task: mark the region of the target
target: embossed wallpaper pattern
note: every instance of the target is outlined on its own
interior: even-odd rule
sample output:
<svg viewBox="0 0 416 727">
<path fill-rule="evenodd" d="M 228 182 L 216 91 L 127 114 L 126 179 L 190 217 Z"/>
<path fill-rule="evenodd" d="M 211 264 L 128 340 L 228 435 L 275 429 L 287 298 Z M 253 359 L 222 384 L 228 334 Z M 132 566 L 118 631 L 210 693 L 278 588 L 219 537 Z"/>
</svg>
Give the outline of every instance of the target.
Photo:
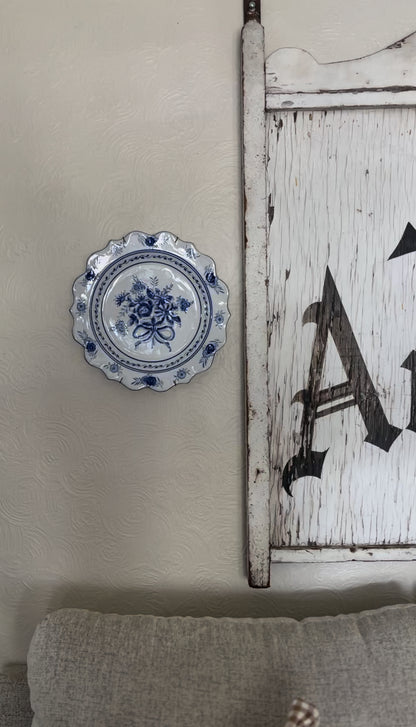
<svg viewBox="0 0 416 727">
<path fill-rule="evenodd" d="M 0 325 L 0 649 L 2 664 L 24 660 L 34 625 L 47 611 L 64 605 L 128 612 L 228 615 L 291 615 L 334 613 L 413 599 L 416 582 L 415 564 L 362 564 L 275 567 L 269 591 L 249 591 L 245 576 L 244 444 L 239 116 L 239 36 L 242 19 L 241 0 L 158 0 L 152 3 L 137 0 L 38 0 L 3 0 L 0 29 L 1 81 L 0 149 L 2 173 L 0 180 L 0 294 L 2 299 Z M 90 253 L 133 229 L 170 230 L 216 259 L 219 274 L 230 287 L 229 339 L 208 373 L 161 395 L 149 391 L 131 392 L 89 367 L 71 335 L 71 286 Z M 327 0 L 287 2 L 263 0 L 263 17 L 269 51 L 280 45 L 298 45 L 312 51 L 322 61 L 374 51 L 416 29 L 416 10 L 411 0 L 371 0 L 363 10 L 360 0 L 341 5 Z"/>
</svg>

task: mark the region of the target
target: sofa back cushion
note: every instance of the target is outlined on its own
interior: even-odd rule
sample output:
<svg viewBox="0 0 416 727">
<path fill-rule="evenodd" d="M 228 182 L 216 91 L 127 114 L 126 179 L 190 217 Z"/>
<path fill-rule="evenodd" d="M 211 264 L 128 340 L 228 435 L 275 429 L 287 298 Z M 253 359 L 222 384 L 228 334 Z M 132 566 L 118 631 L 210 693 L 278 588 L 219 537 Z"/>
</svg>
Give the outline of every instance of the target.
<svg viewBox="0 0 416 727">
<path fill-rule="evenodd" d="M 310 618 L 300 622 L 287 618 L 250 619 L 131 616 L 105 615 L 79 610 L 61 610 L 50 615 L 38 626 L 30 647 L 28 662 L 29 683 L 36 727 L 140 727 L 282 727 L 292 699 L 299 696 L 315 704 L 321 714 L 321 727 L 413 727 L 416 722 L 416 606 L 406 605 L 346 616 Z"/>
</svg>

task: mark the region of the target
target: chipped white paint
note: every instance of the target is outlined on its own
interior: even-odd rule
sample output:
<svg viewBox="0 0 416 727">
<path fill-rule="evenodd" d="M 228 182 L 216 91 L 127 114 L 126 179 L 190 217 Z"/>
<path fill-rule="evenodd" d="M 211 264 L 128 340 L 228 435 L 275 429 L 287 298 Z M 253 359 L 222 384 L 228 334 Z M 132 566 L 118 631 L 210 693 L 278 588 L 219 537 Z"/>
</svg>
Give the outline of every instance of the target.
<svg viewBox="0 0 416 727">
<path fill-rule="evenodd" d="M 407 105 L 416 105 L 416 91 L 397 91 L 382 90 L 377 95 L 373 92 L 364 91 L 360 92 L 355 91 L 336 94 L 322 92 L 315 94 L 302 93 L 296 94 L 284 94 L 276 95 L 268 93 L 266 97 L 266 110 L 271 111 L 281 109 L 287 109 L 296 110 L 301 109 L 308 110 L 313 109 L 348 108 L 353 108 L 360 107 L 364 108 L 375 107 L 399 107 L 407 104 L 405 102 L 411 102 Z"/>
<path fill-rule="evenodd" d="M 383 562 L 394 561 L 411 561 L 416 559 L 416 548 L 387 548 L 383 547 L 378 549 L 372 548 L 318 548 L 304 549 L 290 548 L 272 549 L 271 558 L 271 563 L 324 563 L 347 562 L 364 562 L 379 561 Z"/>
<path fill-rule="evenodd" d="M 265 338 L 248 339 L 248 365 L 255 365 L 258 377 L 266 361 L 263 382 L 268 381 L 271 555 L 273 562 L 317 562 L 355 560 L 408 560 L 416 558 L 416 465 L 414 455 L 416 440 L 416 371 L 408 355 L 416 357 L 416 318 L 414 314 L 416 275 L 416 232 L 405 253 L 392 256 L 408 224 L 416 226 L 415 184 L 416 180 L 416 108 L 416 35 L 368 58 L 320 66 L 304 51 L 284 50 L 274 53 L 267 63 L 268 108 L 284 109 L 267 115 L 267 189 L 269 225 L 267 229 L 268 353 L 261 345 Z M 261 243 L 255 255 L 247 260 L 247 286 L 259 284 L 259 262 L 265 259 Z M 253 492 L 249 496 L 250 547 L 263 532 L 267 521 L 252 518 Z M 264 455 L 264 441 L 252 435 L 250 456 L 252 463 Z M 249 330 L 257 299 L 247 297 L 247 323 Z M 287 110 L 289 99 L 294 107 L 315 106 L 313 112 Z M 250 160 L 259 176 L 259 155 Z M 265 394 L 256 378 L 256 391 Z"/>
<path fill-rule="evenodd" d="M 269 115 L 269 177 L 270 205 L 275 211 L 269 239 L 269 287 L 272 325 L 269 354 L 269 378 L 271 405 L 271 448 L 273 533 L 273 546 L 399 545 L 416 543 L 415 433 L 408 430 L 411 408 L 411 372 L 403 368 L 404 361 L 416 345 L 415 287 L 416 283 L 416 252 L 389 259 L 409 222 L 416 224 L 415 184 L 416 180 L 416 108 L 284 113 Z M 327 451 L 321 477 L 302 477 L 293 481 L 292 498 L 282 489 L 282 474 L 288 461 L 300 451 L 303 403 L 293 401 L 297 392 L 307 388 L 316 324 L 302 322 L 307 308 L 322 299 L 325 271 L 329 268 L 388 423 L 402 431 L 388 449 L 366 442 L 369 431 L 357 404 L 315 420 L 312 450 Z M 319 391 L 346 382 L 346 371 L 330 333 Z M 377 560 L 380 552 L 375 550 L 371 559 Z"/>
<path fill-rule="evenodd" d="M 416 34 L 412 34 L 401 41 L 380 52 L 352 61 L 346 61 L 324 64 L 319 64 L 307 51 L 291 48 L 279 49 L 268 57 L 266 64 L 266 110 L 291 109 L 324 109 L 346 107 L 376 107 L 409 105 L 416 104 Z"/>
<path fill-rule="evenodd" d="M 267 359 L 257 354 L 267 348 L 266 235 L 266 184 L 265 161 L 264 29 L 257 20 L 249 20 L 244 26 L 242 34 L 243 136 L 246 268 L 246 297 L 247 397 L 247 444 L 248 452 L 247 471 L 249 543 L 248 556 L 249 582 L 253 587 L 263 587 L 269 585 L 270 566 L 269 561 L 269 465 L 267 399 Z"/>
</svg>

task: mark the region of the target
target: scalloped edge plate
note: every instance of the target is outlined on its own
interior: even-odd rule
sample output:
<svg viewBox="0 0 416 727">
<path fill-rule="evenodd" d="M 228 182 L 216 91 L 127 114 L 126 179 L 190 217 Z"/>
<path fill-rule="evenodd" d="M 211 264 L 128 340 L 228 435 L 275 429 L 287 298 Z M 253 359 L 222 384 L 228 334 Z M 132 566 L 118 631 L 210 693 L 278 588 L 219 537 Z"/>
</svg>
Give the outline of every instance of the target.
<svg viewBox="0 0 416 727">
<path fill-rule="evenodd" d="M 134 230 L 119 240 L 111 240 L 103 250 L 94 253 L 89 257 L 85 272 L 77 277 L 73 285 L 74 300 L 70 312 L 74 319 L 73 332 L 74 339 L 83 346 L 86 362 L 102 370 L 108 379 L 118 381 L 131 390 L 147 388 L 157 391 L 165 391 L 180 383 L 187 383 L 197 374 L 210 368 L 217 352 L 226 342 L 226 328 L 229 317 L 227 286 L 217 276 L 214 260 L 200 253 L 192 243 L 182 241 L 171 232 L 162 232 L 152 235 Z"/>
</svg>

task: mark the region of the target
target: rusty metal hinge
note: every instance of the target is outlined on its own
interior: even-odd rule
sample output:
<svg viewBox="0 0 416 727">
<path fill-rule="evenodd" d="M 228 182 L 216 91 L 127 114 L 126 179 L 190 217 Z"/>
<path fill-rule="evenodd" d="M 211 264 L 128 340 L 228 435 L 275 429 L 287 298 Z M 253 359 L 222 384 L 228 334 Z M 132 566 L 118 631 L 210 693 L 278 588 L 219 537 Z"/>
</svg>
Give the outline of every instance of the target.
<svg viewBox="0 0 416 727">
<path fill-rule="evenodd" d="M 253 19 L 257 20 L 259 23 L 261 20 L 261 0 L 244 0 L 244 21 L 245 23 Z"/>
</svg>

